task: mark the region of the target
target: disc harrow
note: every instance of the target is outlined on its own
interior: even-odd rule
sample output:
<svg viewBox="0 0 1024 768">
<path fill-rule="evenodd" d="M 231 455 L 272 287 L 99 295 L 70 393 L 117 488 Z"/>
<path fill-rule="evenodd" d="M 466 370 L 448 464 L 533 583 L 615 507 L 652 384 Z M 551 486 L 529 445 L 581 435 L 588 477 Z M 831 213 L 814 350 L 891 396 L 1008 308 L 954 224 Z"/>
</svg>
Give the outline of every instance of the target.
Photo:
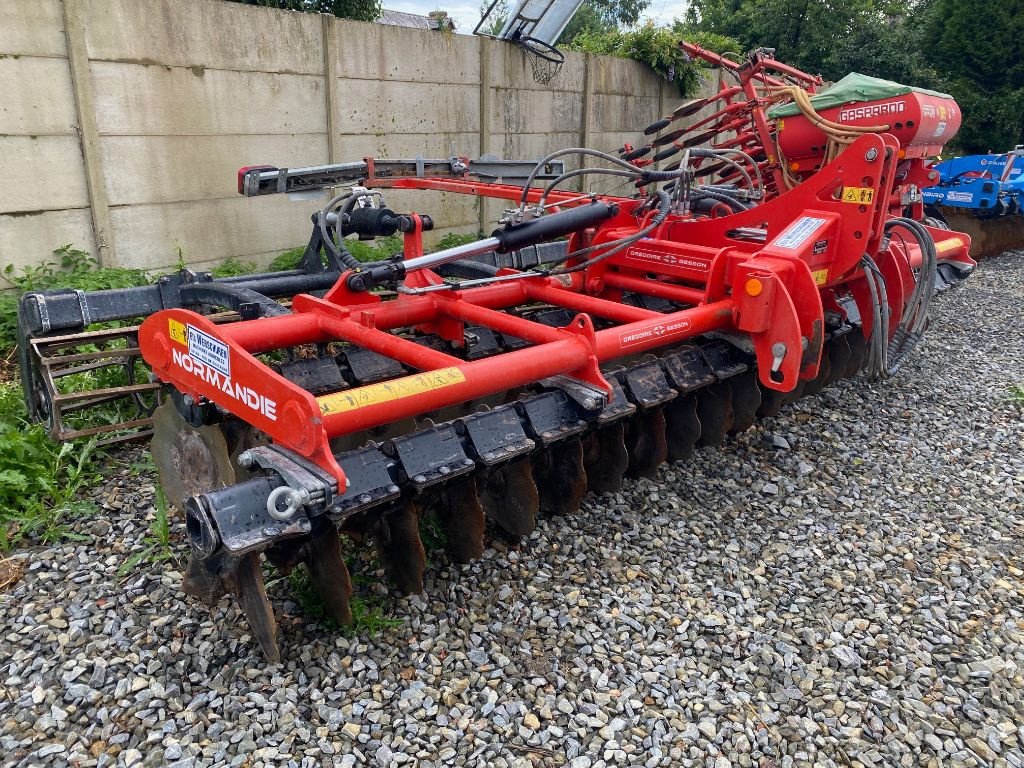
<svg viewBox="0 0 1024 768">
<path fill-rule="evenodd" d="M 259 166 L 239 171 L 239 191 L 248 196 L 342 188 L 315 216 L 303 274 L 259 277 L 244 286 L 192 285 L 138 295 L 154 307 L 132 337 L 163 397 L 152 415 L 153 453 L 167 497 L 184 512 L 191 557 L 182 586 L 210 606 L 234 594 L 266 659 L 280 660 L 280 634 L 262 575 L 264 559 L 282 573 L 305 567 L 330 619 L 351 623 L 352 584 L 338 535 L 374 547 L 392 585 L 402 593 L 421 593 L 428 561 L 420 523 L 429 518 L 443 531 L 447 557 L 457 564 L 479 559 L 489 541 L 518 542 L 534 530 L 539 514 L 576 515 L 586 493 L 613 493 L 631 478 L 655 478 L 662 463 L 688 461 L 699 448 L 718 447 L 793 401 L 860 373 L 875 381 L 893 376 L 927 329 L 931 298 L 971 274 L 970 238 L 923 219 L 919 187 L 930 182 L 927 155 L 956 130 L 934 125 L 939 108 L 958 116 L 953 100 L 907 89 L 897 93 L 924 123 L 873 124 L 871 114 L 897 114 L 896 101 L 844 111 L 808 97 L 821 82 L 756 50 L 738 64 L 686 45 L 737 81 L 712 96 L 685 103 L 645 131 L 650 143 L 613 154 L 574 146 L 536 161 L 376 160 L 294 169 Z M 427 254 L 422 239 L 434 221 L 420 212 L 397 213 L 385 206 L 385 191 L 436 191 L 506 200 L 511 205 L 489 237 Z M 61 329 L 96 318 L 89 295 L 27 296 L 22 306 L 38 309 L 30 327 L 58 316 Z M 369 239 L 400 232 L 402 253 L 363 264 L 345 249 L 346 235 Z M 566 186 L 586 175 L 619 177 L 635 196 L 586 194 Z M 210 309 L 232 310 L 232 322 L 214 323 Z M 582 159 L 581 167 L 565 170 L 568 155 Z"/>
</svg>

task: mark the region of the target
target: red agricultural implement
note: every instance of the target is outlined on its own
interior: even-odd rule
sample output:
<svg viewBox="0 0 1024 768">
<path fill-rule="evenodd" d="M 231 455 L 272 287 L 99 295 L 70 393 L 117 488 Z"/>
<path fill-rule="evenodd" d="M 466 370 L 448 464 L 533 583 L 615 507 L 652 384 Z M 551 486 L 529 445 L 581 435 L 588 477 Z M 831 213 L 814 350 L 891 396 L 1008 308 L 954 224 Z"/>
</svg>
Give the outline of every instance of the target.
<svg viewBox="0 0 1024 768">
<path fill-rule="evenodd" d="M 351 586 L 337 532 L 374 543 L 393 582 L 403 592 L 421 592 L 426 562 L 418 524 L 433 515 L 444 529 L 449 556 L 460 563 L 480 556 L 489 537 L 518 538 L 532 531 L 539 511 L 573 514 L 585 493 L 615 490 L 627 476 L 654 477 L 661 462 L 686 460 L 696 446 L 717 445 L 798 397 L 859 373 L 882 379 L 896 370 L 926 329 L 932 296 L 972 271 L 968 237 L 917 221 L 936 131 L 925 141 L 864 101 L 850 120 L 823 117 L 793 81 L 811 89 L 818 83 L 760 51 L 738 63 L 718 61 L 735 82 L 713 98 L 690 103 L 650 128 L 651 145 L 616 156 L 578 147 L 544 157 L 521 184 L 497 183 L 465 161 L 367 161 L 301 169 L 249 168 L 239 173 L 243 195 L 344 187 L 315 217 L 314 242 L 340 274 L 325 292 L 295 294 L 288 309 L 220 325 L 198 312 L 173 307 L 151 314 L 137 330 L 140 352 L 169 397 L 156 412 L 153 451 L 168 497 L 184 509 L 192 554 L 184 589 L 212 603 L 227 591 L 236 595 L 267 658 L 278 659 L 277 626 L 263 584 L 261 554 L 283 572 L 304 563 L 332 619 L 349 623 Z M 508 200 L 510 207 L 490 238 L 425 255 L 422 238 L 429 216 L 396 213 L 381 204 L 381 193 L 391 189 L 436 191 Z M 402 231 L 403 253 L 374 263 L 357 263 L 345 249 L 344 234 L 372 237 Z M 617 176 L 637 191 L 631 196 L 589 194 L 568 188 L 570 180 L 596 174 Z M 716 109 L 695 126 L 675 130 L 677 119 Z M 773 118 L 772 107 L 795 104 L 798 115 Z M 565 157 L 581 158 L 582 167 L 565 172 L 557 165 Z M 657 170 L 646 156 L 655 151 L 673 165 Z"/>
</svg>

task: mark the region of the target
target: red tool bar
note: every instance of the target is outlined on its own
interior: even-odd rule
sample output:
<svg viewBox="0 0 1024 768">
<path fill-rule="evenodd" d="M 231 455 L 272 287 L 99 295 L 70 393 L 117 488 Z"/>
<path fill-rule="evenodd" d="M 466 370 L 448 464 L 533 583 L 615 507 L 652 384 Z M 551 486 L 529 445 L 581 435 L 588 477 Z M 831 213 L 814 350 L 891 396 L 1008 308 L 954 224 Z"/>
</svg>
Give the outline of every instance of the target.
<svg viewBox="0 0 1024 768">
<path fill-rule="evenodd" d="M 583 367 L 592 355 L 590 345 L 584 337 L 566 338 L 561 340 L 439 370 L 357 388 L 318 398 L 328 437 L 334 437 L 378 426 L 539 381 L 554 375 L 572 372 Z"/>
<path fill-rule="evenodd" d="M 460 300 L 436 298 L 436 305 L 438 312 L 447 316 L 487 327 L 505 334 L 514 336 L 536 344 L 541 344 L 565 339 L 565 333 L 549 326 L 495 310 L 477 306 Z"/>
<path fill-rule="evenodd" d="M 661 313 L 637 307 L 630 306 L 584 294 L 577 294 L 566 288 L 529 282 L 523 285 L 528 298 L 535 301 L 542 301 L 565 308 L 618 322 L 634 322 L 661 316 Z"/>
<path fill-rule="evenodd" d="M 340 319 L 317 313 L 320 328 L 330 337 L 352 343 L 417 369 L 426 370 L 461 364 L 462 360 L 390 333 L 361 325 L 350 320 Z"/>
<path fill-rule="evenodd" d="M 632 276 L 617 272 L 610 271 L 603 274 L 602 279 L 606 286 L 631 291 L 636 293 L 688 304 L 699 304 L 704 300 L 705 290 L 701 288 L 694 288 Z"/>
<path fill-rule="evenodd" d="M 712 331 L 732 328 L 734 309 L 733 301 L 728 300 L 686 309 L 671 314 L 659 315 L 655 320 L 645 320 L 602 330 L 596 333 L 597 340 L 598 358 L 602 363 L 619 357 L 669 345 L 677 340 L 681 341 Z"/>
</svg>

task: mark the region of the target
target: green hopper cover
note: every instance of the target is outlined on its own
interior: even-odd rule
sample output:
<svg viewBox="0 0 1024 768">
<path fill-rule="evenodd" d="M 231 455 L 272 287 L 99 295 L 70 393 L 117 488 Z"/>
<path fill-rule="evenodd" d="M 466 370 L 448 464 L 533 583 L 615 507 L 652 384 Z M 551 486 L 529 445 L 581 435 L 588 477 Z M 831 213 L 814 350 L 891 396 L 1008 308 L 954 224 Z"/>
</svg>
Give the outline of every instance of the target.
<svg viewBox="0 0 1024 768">
<path fill-rule="evenodd" d="M 891 81 L 856 73 L 851 73 L 820 93 L 811 96 L 811 104 L 819 112 L 835 107 L 850 103 L 874 101 L 903 95 L 913 92 L 950 99 L 948 94 L 904 85 Z M 772 118 L 788 117 L 799 114 L 799 108 L 792 103 L 775 106 L 769 109 L 768 116 Z"/>
</svg>

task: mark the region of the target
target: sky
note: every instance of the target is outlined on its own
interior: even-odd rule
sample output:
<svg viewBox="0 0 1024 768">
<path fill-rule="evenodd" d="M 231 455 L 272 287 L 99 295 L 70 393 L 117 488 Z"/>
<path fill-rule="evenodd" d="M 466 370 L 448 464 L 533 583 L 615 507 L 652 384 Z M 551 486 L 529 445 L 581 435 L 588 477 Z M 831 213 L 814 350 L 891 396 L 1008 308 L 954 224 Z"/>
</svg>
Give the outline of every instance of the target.
<svg viewBox="0 0 1024 768">
<path fill-rule="evenodd" d="M 384 0 L 383 5 L 386 9 L 424 15 L 434 10 L 445 10 L 457 23 L 457 33 L 470 34 L 479 21 L 481 16 L 480 3 L 472 0 Z M 668 24 L 675 18 L 682 15 L 685 6 L 683 0 L 652 0 L 651 4 L 644 16 L 651 19 L 656 23 Z"/>
</svg>

